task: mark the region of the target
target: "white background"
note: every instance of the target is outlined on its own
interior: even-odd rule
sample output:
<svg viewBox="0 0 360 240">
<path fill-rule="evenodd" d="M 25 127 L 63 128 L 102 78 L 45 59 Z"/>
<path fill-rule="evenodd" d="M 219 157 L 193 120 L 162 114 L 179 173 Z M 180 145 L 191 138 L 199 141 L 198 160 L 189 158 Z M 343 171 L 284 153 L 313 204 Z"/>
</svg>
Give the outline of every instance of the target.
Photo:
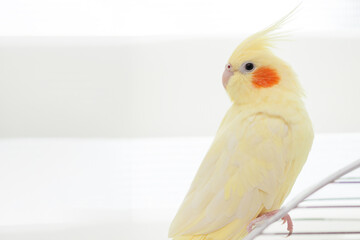
<svg viewBox="0 0 360 240">
<path fill-rule="evenodd" d="M 222 34 L 236 34 L 257 31 L 272 22 L 284 15 L 300 3 L 300 1 L 293 1 L 275 0 L 271 1 L 259 0 L 248 1 L 228 0 L 221 1 L 211 0 L 185 0 L 181 1 L 167 0 L 138 0 L 128 1 L 106 0 L 101 1 L 95 0 L 34 0 L 30 1 L 24 0 L 0 1 L 0 36 L 13 35 L 22 36 L 26 35 L 49 36 L 95 36 L 125 36 L 164 35 L 209 34 L 213 35 Z M 359 2 L 355 0 L 320 0 L 310 1 L 304 0 L 301 5 L 301 9 L 291 27 L 298 27 L 302 30 L 337 30 L 342 29 L 353 30 L 359 28 Z"/>
<path fill-rule="evenodd" d="M 299 3 L 294 1 L 93 1 L 4 1 L 0 2 L 0 129 L 0 137 L 141 137 L 212 136 L 230 104 L 229 100 L 221 84 L 221 77 L 224 66 L 235 47 L 248 35 L 260 30 L 281 17 Z M 307 95 L 306 101 L 316 132 L 347 132 L 360 131 L 360 115 L 358 110 L 360 101 L 360 75 L 358 68 L 360 61 L 360 3 L 356 1 L 304 1 L 295 17 L 283 29 L 292 31 L 287 42 L 278 42 L 276 53 L 288 62 L 297 73 Z"/>
</svg>

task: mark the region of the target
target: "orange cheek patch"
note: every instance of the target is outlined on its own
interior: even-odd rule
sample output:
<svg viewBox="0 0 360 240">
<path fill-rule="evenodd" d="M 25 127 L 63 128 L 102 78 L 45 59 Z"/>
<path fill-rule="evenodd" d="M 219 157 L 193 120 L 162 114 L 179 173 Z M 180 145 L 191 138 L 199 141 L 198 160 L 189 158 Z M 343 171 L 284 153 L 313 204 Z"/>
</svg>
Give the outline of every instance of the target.
<svg viewBox="0 0 360 240">
<path fill-rule="evenodd" d="M 259 68 L 253 72 L 252 77 L 252 81 L 253 85 L 257 88 L 266 88 L 271 87 L 279 83 L 280 79 L 279 75 L 278 74 L 274 69 L 267 67 L 261 67 Z"/>
</svg>

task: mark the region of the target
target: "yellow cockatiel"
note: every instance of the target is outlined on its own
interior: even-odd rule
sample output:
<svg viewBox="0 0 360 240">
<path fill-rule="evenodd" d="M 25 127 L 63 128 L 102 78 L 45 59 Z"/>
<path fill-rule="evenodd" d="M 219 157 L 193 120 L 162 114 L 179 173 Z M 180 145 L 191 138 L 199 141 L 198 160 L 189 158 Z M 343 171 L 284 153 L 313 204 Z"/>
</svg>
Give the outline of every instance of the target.
<svg viewBox="0 0 360 240">
<path fill-rule="evenodd" d="M 246 235 L 257 217 L 271 215 L 278 210 L 289 193 L 308 156 L 313 140 L 313 132 L 311 123 L 302 100 L 302 90 L 293 71 L 285 62 L 274 55 L 270 49 L 274 41 L 282 36 L 274 32 L 289 18 L 290 13 L 272 26 L 249 37 L 236 48 L 225 67 L 223 78 L 223 84 L 233 103 L 224 118 L 218 130 L 214 140 L 198 171 L 194 180 L 169 230 L 169 237 L 179 240 L 240 240 Z M 291 218 L 285 218 L 289 225 Z M 291 233 L 292 227 L 287 225 Z"/>
</svg>

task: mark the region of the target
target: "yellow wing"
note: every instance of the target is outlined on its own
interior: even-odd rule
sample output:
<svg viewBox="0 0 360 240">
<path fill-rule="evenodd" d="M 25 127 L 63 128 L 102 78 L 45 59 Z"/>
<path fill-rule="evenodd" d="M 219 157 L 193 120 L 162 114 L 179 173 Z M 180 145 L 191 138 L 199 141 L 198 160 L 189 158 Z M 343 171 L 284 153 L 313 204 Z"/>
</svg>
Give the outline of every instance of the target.
<svg viewBox="0 0 360 240">
<path fill-rule="evenodd" d="M 275 199 L 284 199 L 279 197 L 279 187 L 285 180 L 288 167 L 292 157 L 291 146 L 291 132 L 286 122 L 281 118 L 259 113 L 244 119 L 240 116 L 228 121 L 221 126 L 211 147 L 199 169 L 187 195 L 170 227 L 169 237 L 210 234 L 222 228 L 235 221 L 240 222 L 241 228 L 236 231 L 243 231 L 247 224 L 262 211 L 279 208 L 282 202 L 276 202 Z M 232 231 L 232 235 L 237 233 Z"/>
</svg>

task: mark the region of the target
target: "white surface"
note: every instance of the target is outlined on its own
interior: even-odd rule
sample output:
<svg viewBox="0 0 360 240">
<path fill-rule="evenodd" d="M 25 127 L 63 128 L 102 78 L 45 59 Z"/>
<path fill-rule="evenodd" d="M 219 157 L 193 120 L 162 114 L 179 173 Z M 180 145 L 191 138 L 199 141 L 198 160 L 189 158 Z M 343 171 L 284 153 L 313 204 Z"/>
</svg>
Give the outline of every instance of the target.
<svg viewBox="0 0 360 240">
<path fill-rule="evenodd" d="M 331 29 L 349 29 L 353 30 L 359 28 L 359 4 L 355 1 L 329 0 L 305 1 L 293 0 L 255 0 L 249 1 L 227 0 L 220 1 L 214 0 L 134 0 L 130 1 L 122 0 L 91 0 L 87 1 L 77 0 L 14 0 L 10 1 L 0 1 L 0 36 L 16 35 L 21 36 L 27 35 L 34 36 L 109 36 L 149 35 L 209 34 L 218 34 L 238 32 L 250 31 L 263 27 L 265 23 L 273 22 L 284 15 L 301 2 L 301 10 L 297 15 L 296 25 L 308 30 Z"/>
<path fill-rule="evenodd" d="M 230 101 L 221 84 L 221 77 L 225 63 L 236 46 L 244 39 L 244 36 L 154 37 L 19 37 L 0 38 L 0 137 L 156 137 L 209 136 L 213 135 L 230 105 Z M 307 95 L 306 102 L 316 132 L 360 132 L 360 113 L 359 109 L 360 97 L 360 73 L 357 66 L 360 61 L 360 35 L 331 32 L 325 34 L 293 35 L 294 41 L 279 42 L 276 53 L 292 65 L 297 73 Z"/>
<path fill-rule="evenodd" d="M 152 240 L 167 239 L 168 227 L 191 182 L 196 171 L 211 142 L 211 138 L 157 138 L 155 139 L 135 139 L 131 140 L 119 139 L 108 140 L 70 139 L 8 139 L 0 140 L 0 157 L 1 161 L 0 176 L 0 240 L 51 239 L 67 239 L 71 240 L 90 239 L 117 239 Z M 341 167 L 360 157 L 360 134 L 317 134 L 310 156 L 289 198 Z"/>
</svg>

